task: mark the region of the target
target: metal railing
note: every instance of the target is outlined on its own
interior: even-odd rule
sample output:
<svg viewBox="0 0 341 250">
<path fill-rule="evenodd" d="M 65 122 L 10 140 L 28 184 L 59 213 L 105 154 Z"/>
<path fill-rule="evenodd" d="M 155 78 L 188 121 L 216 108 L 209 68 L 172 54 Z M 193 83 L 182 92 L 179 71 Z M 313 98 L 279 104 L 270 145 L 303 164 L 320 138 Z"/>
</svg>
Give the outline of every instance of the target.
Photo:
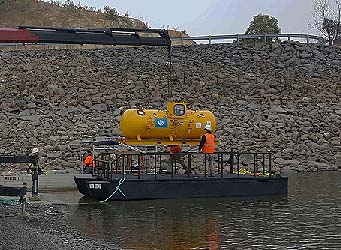
<svg viewBox="0 0 341 250">
<path fill-rule="evenodd" d="M 94 161 L 96 168 L 96 175 L 100 178 L 108 180 L 119 177 L 124 178 L 129 175 L 129 178 L 144 179 L 147 175 L 150 179 L 152 176 L 155 180 L 159 179 L 198 178 L 243 178 L 272 177 L 272 155 L 268 152 L 232 152 L 218 152 L 211 154 L 206 154 L 194 152 L 185 152 L 174 154 L 159 152 L 155 152 L 120 154 L 116 154 L 110 161 L 96 160 Z"/>
<path fill-rule="evenodd" d="M 254 35 L 240 34 L 228 35 L 230 34 L 222 35 L 207 35 L 203 36 L 177 37 L 173 37 L 171 38 L 172 42 L 180 42 L 181 45 L 185 45 L 185 41 L 206 41 L 209 43 L 207 44 L 212 44 L 212 41 L 221 40 L 230 40 L 234 41 L 238 44 L 244 39 L 253 39 L 266 42 L 270 39 L 275 38 L 285 38 L 289 41 L 293 39 L 303 39 L 308 43 L 316 42 L 319 43 L 326 43 L 326 40 L 322 37 L 316 35 L 304 34 L 300 34 L 295 33 L 291 34 L 270 34 Z"/>
</svg>

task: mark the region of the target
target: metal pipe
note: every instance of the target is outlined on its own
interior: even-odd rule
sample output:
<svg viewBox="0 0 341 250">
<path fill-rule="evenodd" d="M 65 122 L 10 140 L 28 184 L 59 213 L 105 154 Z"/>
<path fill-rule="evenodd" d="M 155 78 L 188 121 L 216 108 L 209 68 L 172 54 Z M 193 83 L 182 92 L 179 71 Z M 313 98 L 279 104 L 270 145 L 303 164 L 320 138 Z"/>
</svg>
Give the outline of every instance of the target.
<svg viewBox="0 0 341 250">
<path fill-rule="evenodd" d="M 221 178 L 223 178 L 223 173 L 224 175 L 223 170 L 224 170 L 223 161 L 223 154 L 220 154 L 221 158 L 220 159 L 220 169 L 221 173 L 219 174 L 221 174 Z"/>
<path fill-rule="evenodd" d="M 233 148 L 230 154 L 230 174 L 233 174 L 233 167 L 234 163 L 233 154 Z"/>
<path fill-rule="evenodd" d="M 117 155 L 115 155 L 116 160 L 115 165 L 115 174 L 119 173 L 118 172 L 118 167 L 121 156 L 119 154 L 117 158 Z"/>
<path fill-rule="evenodd" d="M 309 43 L 311 38 L 312 39 L 316 40 L 319 42 L 324 42 L 324 38 L 319 36 L 312 35 L 306 34 L 298 34 L 292 33 L 294 34 L 268 34 L 262 35 L 242 34 L 238 34 L 230 35 L 232 34 L 218 35 L 194 36 L 188 37 L 174 37 L 170 39 L 173 41 L 184 40 L 197 41 L 209 41 L 209 42 L 213 40 L 229 40 L 229 39 L 238 41 L 237 42 L 238 45 L 240 41 L 242 39 L 263 39 L 265 42 L 267 37 L 276 38 L 287 38 L 289 42 L 292 38 L 301 38 L 306 39 L 306 42 Z"/>
<path fill-rule="evenodd" d="M 141 165 L 142 160 L 141 162 L 141 157 L 142 156 L 138 155 L 138 179 L 140 179 L 141 169 L 141 167 L 142 163 Z"/>
<path fill-rule="evenodd" d="M 174 177 L 174 168 L 173 170 L 174 166 L 174 163 L 171 159 L 171 179 L 175 178 Z M 171 155 L 170 156 L 171 158 Z"/>
<path fill-rule="evenodd" d="M 262 154 L 263 160 L 262 164 L 263 170 L 263 175 L 265 175 L 265 154 L 264 153 Z"/>
<path fill-rule="evenodd" d="M 110 161 L 110 180 L 114 179 L 112 178 L 113 174 L 113 161 Z"/>
<path fill-rule="evenodd" d="M 125 155 L 122 155 L 122 170 L 121 168 L 122 175 L 122 179 L 124 179 L 125 175 L 124 167 L 125 163 L 124 165 L 125 161 L 124 162 Z"/>
<path fill-rule="evenodd" d="M 273 176 L 272 175 L 272 155 L 273 154 L 269 153 L 269 177 Z"/>
<path fill-rule="evenodd" d="M 189 154 L 187 155 L 188 159 L 187 170 L 188 180 L 190 178 L 191 170 L 192 169 L 191 166 L 191 154 Z"/>
<path fill-rule="evenodd" d="M 256 178 L 256 161 L 257 153 L 254 153 L 254 178 Z"/>
<path fill-rule="evenodd" d="M 237 157 L 237 166 L 238 178 L 240 178 L 240 155 L 238 152 Z"/>
<path fill-rule="evenodd" d="M 159 156 L 159 161 L 160 165 L 159 166 L 159 171 L 160 169 L 162 173 L 162 171 L 161 166 L 162 168 L 161 163 L 161 158 L 162 160 L 161 155 L 160 153 Z"/>
<path fill-rule="evenodd" d="M 156 164 L 157 166 L 157 161 L 156 152 L 154 155 L 154 179 L 156 180 L 157 173 L 157 169 Z"/>
<path fill-rule="evenodd" d="M 206 179 L 207 175 L 207 167 L 206 163 L 207 159 L 207 155 L 205 153 L 204 155 L 204 162 L 205 160 L 204 167 L 204 176 Z"/>
</svg>

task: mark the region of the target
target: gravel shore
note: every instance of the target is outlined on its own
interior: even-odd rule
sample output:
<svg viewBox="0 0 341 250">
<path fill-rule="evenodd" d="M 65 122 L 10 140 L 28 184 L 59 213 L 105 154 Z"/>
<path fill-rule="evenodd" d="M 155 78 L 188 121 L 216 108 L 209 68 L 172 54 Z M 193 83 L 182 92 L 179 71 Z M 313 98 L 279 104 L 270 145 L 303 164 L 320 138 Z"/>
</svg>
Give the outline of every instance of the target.
<svg viewBox="0 0 341 250">
<path fill-rule="evenodd" d="M 74 249 L 120 249 L 119 247 L 108 243 L 102 242 L 100 240 L 92 239 L 86 237 L 72 227 L 68 221 L 66 215 L 66 206 L 61 205 L 39 204 L 28 204 L 26 211 L 27 213 L 24 217 L 21 213 L 21 207 L 18 205 L 0 205 L 0 231 L 1 239 L 0 250 L 19 249 L 47 249 L 51 250 Z"/>
</svg>

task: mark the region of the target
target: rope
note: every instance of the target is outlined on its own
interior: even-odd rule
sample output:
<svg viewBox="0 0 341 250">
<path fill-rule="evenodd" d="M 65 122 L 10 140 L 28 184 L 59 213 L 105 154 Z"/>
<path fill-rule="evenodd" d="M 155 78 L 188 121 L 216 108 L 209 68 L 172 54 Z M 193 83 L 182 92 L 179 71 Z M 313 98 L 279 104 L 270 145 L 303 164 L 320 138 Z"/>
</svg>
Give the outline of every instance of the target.
<svg viewBox="0 0 341 250">
<path fill-rule="evenodd" d="M 126 178 L 121 178 L 119 181 L 119 182 L 114 191 L 109 197 L 102 201 L 99 202 L 102 203 L 108 201 L 118 190 L 125 198 L 126 196 L 120 188 L 120 186 L 124 183 L 125 179 Z"/>
</svg>

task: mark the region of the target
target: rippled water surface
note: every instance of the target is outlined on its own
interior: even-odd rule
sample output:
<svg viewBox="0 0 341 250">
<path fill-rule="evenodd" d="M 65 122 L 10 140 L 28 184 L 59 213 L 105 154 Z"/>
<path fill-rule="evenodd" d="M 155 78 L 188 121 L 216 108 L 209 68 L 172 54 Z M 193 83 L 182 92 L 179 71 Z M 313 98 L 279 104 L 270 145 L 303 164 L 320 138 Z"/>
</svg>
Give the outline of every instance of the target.
<svg viewBox="0 0 341 250">
<path fill-rule="evenodd" d="M 287 197 L 271 197 L 252 199 L 230 199 L 226 198 L 165 200 L 114 202 L 86 205 L 70 206 L 70 219 L 76 228 L 90 237 L 98 238 L 115 243 L 125 249 L 341 249 L 341 173 L 335 172 L 325 173 L 297 174 L 289 175 L 289 193 Z"/>
</svg>

